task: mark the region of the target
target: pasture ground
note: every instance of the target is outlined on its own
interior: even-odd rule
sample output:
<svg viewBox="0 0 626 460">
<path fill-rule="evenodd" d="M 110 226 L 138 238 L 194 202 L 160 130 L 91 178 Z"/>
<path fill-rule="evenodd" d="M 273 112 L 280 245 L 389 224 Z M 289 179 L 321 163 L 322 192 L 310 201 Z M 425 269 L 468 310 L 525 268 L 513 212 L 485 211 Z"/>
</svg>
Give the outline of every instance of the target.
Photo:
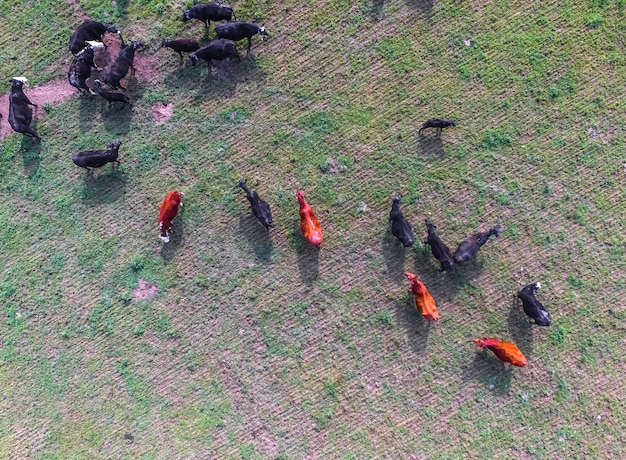
<svg viewBox="0 0 626 460">
<path fill-rule="evenodd" d="M 84 15 L 120 26 L 126 39 L 139 38 L 151 45 L 136 58 L 148 72 L 126 80 L 134 108 L 109 108 L 96 98 L 74 96 L 62 104 L 40 106 L 36 127 L 43 140 L 40 146 L 16 133 L 0 141 L 0 301 L 0 457 L 53 459 L 136 458 L 343 458 L 619 458 L 625 455 L 626 398 L 624 394 L 626 259 L 625 150 L 626 20 L 624 0 L 494 1 L 244 0 L 232 3 L 239 18 L 264 22 L 272 37 L 264 43 L 255 40 L 251 54 L 208 75 L 206 67 L 179 66 L 176 53 L 158 49 L 161 39 L 175 36 L 202 37 L 201 22 L 181 23 L 181 1 L 132 1 L 0 1 L 0 93 L 8 92 L 10 76 L 25 75 L 34 87 L 64 76 L 70 61 L 66 40 Z M 500 222 L 506 230 L 486 245 L 475 261 L 442 275 L 423 243 L 403 252 L 387 232 L 391 197 L 403 192 L 403 211 L 420 235 L 427 216 L 437 224 L 440 235 L 451 247 L 471 232 Z M 70 161 L 72 152 L 104 145 L 122 139 L 119 171 L 106 167 L 89 178 Z M 552 328 L 530 328 L 513 294 L 524 284 L 538 280 L 544 285 L 538 296 L 552 312 Z M 303 244 L 298 227 L 296 189 L 303 189 L 322 222 L 325 240 L 319 252 Z M 175 223 L 173 241 L 164 247 L 157 238 L 156 219 L 159 202 L 171 188 L 185 192 L 184 211 Z M 530 360 L 526 368 L 508 368 L 470 342 L 481 335 L 515 341 Z M 438 303 L 441 320 L 429 326 L 413 309 L 403 271 L 417 272 Z M 241 177 L 272 205 L 276 225 L 268 235 L 252 217 L 243 193 L 234 187 Z M 431 115 L 455 119 L 458 126 L 439 137 L 417 138 L 417 127 Z M 157 102 L 173 106 L 172 118 L 155 125 L 151 109 Z"/>
</svg>

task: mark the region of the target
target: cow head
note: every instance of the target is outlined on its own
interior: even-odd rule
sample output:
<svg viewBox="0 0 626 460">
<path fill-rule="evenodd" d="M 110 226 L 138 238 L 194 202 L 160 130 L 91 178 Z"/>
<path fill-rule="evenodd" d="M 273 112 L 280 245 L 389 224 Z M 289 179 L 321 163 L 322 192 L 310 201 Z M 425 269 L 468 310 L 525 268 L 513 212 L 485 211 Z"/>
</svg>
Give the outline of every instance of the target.
<svg viewBox="0 0 626 460">
<path fill-rule="evenodd" d="M 190 20 L 192 18 L 189 15 L 189 10 L 183 10 L 183 14 L 182 18 L 183 22 L 186 22 Z"/>
<path fill-rule="evenodd" d="M 138 49 L 147 46 L 142 42 L 134 40 L 131 40 L 130 45 L 132 49 L 136 50 Z"/>
<path fill-rule="evenodd" d="M 108 147 L 108 149 L 118 151 L 121 144 L 121 141 L 115 141 L 111 143 L 110 143 Z"/>
<path fill-rule="evenodd" d="M 269 35 L 264 26 L 262 24 L 259 28 L 258 33 L 262 38 L 263 39 L 265 39 L 269 37 Z"/>
<path fill-rule="evenodd" d="M 105 24 L 107 32 L 121 34 L 121 31 L 117 28 L 114 26 L 110 24 Z"/>
<path fill-rule="evenodd" d="M 192 66 L 195 66 L 197 62 L 198 59 L 195 53 L 191 53 L 189 56 L 189 58 L 191 62 Z"/>
<path fill-rule="evenodd" d="M 25 85 L 27 86 L 28 85 L 28 81 L 26 77 L 13 77 L 10 81 L 15 85 L 21 87 Z"/>
<path fill-rule="evenodd" d="M 104 43 L 97 41 L 87 41 L 85 42 L 92 50 L 96 51 L 94 50 L 104 49 Z"/>
</svg>

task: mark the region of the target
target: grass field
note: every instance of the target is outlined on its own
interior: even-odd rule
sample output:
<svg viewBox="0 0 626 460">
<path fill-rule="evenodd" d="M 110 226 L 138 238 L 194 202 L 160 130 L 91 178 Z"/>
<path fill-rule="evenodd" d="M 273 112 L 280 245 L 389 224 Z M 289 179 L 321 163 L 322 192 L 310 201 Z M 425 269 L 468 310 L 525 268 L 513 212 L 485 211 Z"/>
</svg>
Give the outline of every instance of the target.
<svg viewBox="0 0 626 460">
<path fill-rule="evenodd" d="M 271 36 L 265 43 L 255 38 L 251 54 L 226 66 L 210 77 L 205 66 L 178 66 L 178 55 L 158 48 L 162 37 L 202 37 L 201 22 L 181 22 L 182 1 L 69 2 L 0 0 L 0 93 L 8 92 L 10 76 L 25 75 L 33 86 L 65 74 L 70 61 L 66 40 L 79 21 L 74 10 L 121 27 L 125 38 L 138 38 L 151 45 L 136 57 L 156 65 L 150 80 L 126 79 L 134 108 L 109 109 L 97 99 L 77 96 L 60 105 L 40 107 L 37 129 L 43 140 L 40 147 L 16 133 L 0 142 L 0 306 L 0 458 L 73 459 L 118 458 L 165 459 L 366 459 L 523 458 L 597 459 L 626 457 L 626 361 L 626 187 L 626 4 L 623 0 L 499 1 L 242 0 L 232 3 L 239 18 L 264 23 Z M 440 236 L 452 246 L 472 232 L 501 222 L 506 231 L 483 247 L 476 260 L 443 275 L 421 238 L 427 216 L 437 224 Z M 72 152 L 97 147 L 121 139 L 119 171 L 105 167 L 90 178 L 70 161 Z M 551 328 L 530 327 L 514 295 L 521 286 L 537 280 L 544 286 L 537 296 L 553 314 Z M 325 239 L 319 251 L 305 245 L 298 228 L 296 189 L 303 189 L 322 223 Z M 484 335 L 514 341 L 529 359 L 527 368 L 509 368 L 470 341 Z M 403 271 L 417 272 L 437 301 L 441 321 L 428 325 L 413 307 Z M 392 196 L 403 193 L 403 209 L 421 242 L 404 252 L 389 233 L 387 220 Z M 185 192 L 183 213 L 175 222 L 172 243 L 161 245 L 156 224 L 159 202 L 172 189 Z M 272 205 L 275 227 L 266 235 L 236 184 L 241 177 Z M 432 116 L 456 119 L 458 127 L 420 140 L 416 129 Z M 174 115 L 166 124 L 154 125 L 150 109 L 158 101 L 174 105 Z M 157 288 L 154 297 L 138 299 L 138 285 Z"/>
</svg>

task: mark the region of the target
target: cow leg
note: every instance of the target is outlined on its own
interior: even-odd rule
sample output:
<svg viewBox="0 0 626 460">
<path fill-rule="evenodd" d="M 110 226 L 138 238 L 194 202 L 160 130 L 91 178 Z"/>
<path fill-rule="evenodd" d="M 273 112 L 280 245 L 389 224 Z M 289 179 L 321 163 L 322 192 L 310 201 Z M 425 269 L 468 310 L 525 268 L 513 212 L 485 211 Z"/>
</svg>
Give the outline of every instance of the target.
<svg viewBox="0 0 626 460">
<path fill-rule="evenodd" d="M 178 51 L 177 51 L 180 57 L 180 64 L 182 64 L 183 60 L 182 52 Z"/>
<path fill-rule="evenodd" d="M 247 37 L 248 41 L 247 53 L 248 55 L 251 48 L 251 37 Z"/>
</svg>

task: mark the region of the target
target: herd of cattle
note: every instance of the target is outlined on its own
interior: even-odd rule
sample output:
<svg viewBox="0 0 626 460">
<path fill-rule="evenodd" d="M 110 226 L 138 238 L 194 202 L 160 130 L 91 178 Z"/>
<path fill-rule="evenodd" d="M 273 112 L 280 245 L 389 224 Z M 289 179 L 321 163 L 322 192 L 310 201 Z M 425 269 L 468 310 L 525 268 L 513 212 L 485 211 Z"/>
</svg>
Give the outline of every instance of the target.
<svg viewBox="0 0 626 460">
<path fill-rule="evenodd" d="M 68 74 L 69 83 L 78 89 L 81 94 L 99 94 L 110 103 L 114 102 L 131 103 L 120 82 L 133 68 L 135 51 L 145 46 L 142 42 L 133 40 L 126 46 L 119 30 L 113 25 L 87 20 L 76 29 L 69 40 L 69 49 L 74 55 Z M 231 57 L 239 59 L 235 41 L 247 39 L 249 53 L 252 36 L 259 35 L 264 37 L 268 35 L 264 27 L 247 21 L 232 20 L 234 13 L 232 8 L 225 4 L 212 2 L 196 5 L 183 12 L 182 20 L 186 22 L 192 19 L 202 20 L 207 30 L 211 21 L 228 21 L 214 28 L 218 38 L 202 48 L 194 39 L 181 38 L 162 42 L 161 47 L 170 48 L 179 54 L 182 62 L 182 52 L 189 53 L 191 64 L 195 66 L 199 58 L 205 60 L 210 69 L 212 60 L 221 60 Z M 428 235 L 425 243 L 429 245 L 433 255 L 440 263 L 442 271 L 451 270 L 455 264 L 463 264 L 474 258 L 482 246 L 494 235 L 498 238 L 502 226 L 497 225 L 485 232 L 476 232 L 460 242 L 453 254 L 435 231 L 436 226 L 427 218 L 426 227 Z M 27 80 L 23 77 L 13 77 L 9 98 L 9 123 L 14 131 L 41 140 L 31 127 L 33 104 L 24 93 L 23 88 Z M 88 170 L 101 167 L 108 163 L 119 163 L 118 154 L 121 142 L 116 140 L 103 149 L 78 152 L 71 158 L 75 164 Z M 302 190 L 295 193 L 299 204 L 300 225 L 303 236 L 309 244 L 320 246 L 323 240 L 321 226 L 312 207 L 305 199 Z M 427 321 L 438 321 L 439 315 L 433 298 L 417 275 L 405 271 L 417 309 Z M 173 221 L 182 205 L 182 192 L 170 191 L 160 205 L 158 218 L 159 236 L 164 243 L 168 243 Z M 524 312 L 540 326 L 550 326 L 550 314 L 534 295 L 541 283 L 532 283 L 520 290 L 517 295 L 522 301 Z M 415 241 L 412 228 L 400 209 L 402 195 L 398 194 L 393 199 L 389 217 L 392 233 L 404 247 L 411 247 Z M 522 353 L 513 343 L 501 341 L 495 338 L 473 339 L 481 347 L 490 348 L 499 359 L 517 366 L 525 366 L 528 362 Z M 120 36 L 122 47 L 115 59 L 104 69 L 98 68 L 94 62 L 94 52 L 107 46 L 101 41 L 104 33 L 114 33 Z M 269 204 L 248 188 L 245 181 L 241 180 L 238 184 L 245 192 L 253 214 L 268 231 L 272 225 L 272 216 Z M 437 136 L 441 134 L 442 129 L 455 126 L 455 121 L 436 118 L 431 118 L 422 125 L 419 131 L 420 137 L 427 128 L 435 128 Z M 93 89 L 86 84 L 91 75 L 91 69 L 102 71 L 102 80 L 96 78 Z"/>
</svg>

